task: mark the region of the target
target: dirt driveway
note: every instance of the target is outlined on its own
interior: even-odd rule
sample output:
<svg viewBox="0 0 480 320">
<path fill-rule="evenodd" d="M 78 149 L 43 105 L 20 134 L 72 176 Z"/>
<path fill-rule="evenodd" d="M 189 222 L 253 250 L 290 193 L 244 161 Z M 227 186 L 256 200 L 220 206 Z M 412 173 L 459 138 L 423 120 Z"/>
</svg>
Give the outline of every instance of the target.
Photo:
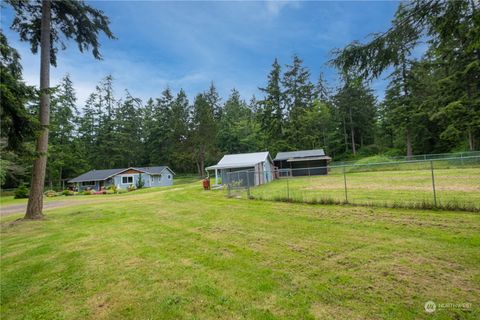
<svg viewBox="0 0 480 320">
<path fill-rule="evenodd" d="M 18 213 L 24 213 L 26 210 L 27 205 L 26 203 L 24 204 L 12 205 L 6 206 L 2 206 L 0 210 L 0 216 L 5 216 Z M 92 201 L 53 201 L 51 202 L 44 202 L 43 207 L 44 209 L 48 209 L 62 207 L 70 206 L 87 203 Z"/>
</svg>

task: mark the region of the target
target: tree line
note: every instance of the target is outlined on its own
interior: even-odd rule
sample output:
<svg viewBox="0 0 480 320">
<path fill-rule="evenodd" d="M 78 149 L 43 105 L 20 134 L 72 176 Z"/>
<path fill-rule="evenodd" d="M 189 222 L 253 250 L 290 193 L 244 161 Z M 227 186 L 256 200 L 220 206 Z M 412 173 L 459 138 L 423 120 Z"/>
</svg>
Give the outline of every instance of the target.
<svg viewBox="0 0 480 320">
<path fill-rule="evenodd" d="M 66 75 L 58 86 L 50 89 L 50 113 L 48 162 L 46 172 L 46 185 L 59 186 L 64 180 L 91 169 L 117 168 L 135 166 L 168 165 L 177 172 L 204 174 L 204 167 L 215 162 L 224 154 L 269 150 L 274 155 L 279 151 L 323 148 L 335 160 L 352 159 L 381 153 L 394 156 L 478 149 L 480 133 L 480 89 L 479 16 L 473 1 L 416 1 L 399 6 L 390 29 L 375 35 L 366 43 L 355 42 L 334 52 L 331 63 L 339 71 L 339 85 L 334 86 L 326 82 L 322 74 L 313 82 L 311 72 L 297 55 L 293 56 L 292 61 L 283 65 L 275 58 L 258 96 L 245 100 L 235 88 L 228 97 L 220 97 L 214 84 L 190 100 L 183 88 L 176 92 L 167 87 L 155 97 L 143 101 L 127 90 L 121 95 L 116 92 L 113 76 L 107 76 L 101 80 L 83 105 L 79 105 L 70 76 Z M 32 169 L 31 164 L 36 155 L 34 145 L 39 126 L 37 119 L 40 92 L 22 82 L 20 56 L 1 34 L 2 82 L 2 185 L 12 187 L 27 181 Z M 392 70 L 384 100 L 378 101 L 371 87 L 371 80 L 384 75 L 386 70 Z M 414 54 L 416 47 L 427 44 L 426 53 L 419 57 Z"/>
</svg>

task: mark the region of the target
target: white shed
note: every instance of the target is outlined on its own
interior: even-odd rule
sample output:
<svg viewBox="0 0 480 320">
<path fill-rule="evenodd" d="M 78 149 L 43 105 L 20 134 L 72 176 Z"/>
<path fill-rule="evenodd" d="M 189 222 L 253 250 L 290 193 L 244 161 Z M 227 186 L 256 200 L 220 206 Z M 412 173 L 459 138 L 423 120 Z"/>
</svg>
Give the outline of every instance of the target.
<svg viewBox="0 0 480 320">
<path fill-rule="evenodd" d="M 225 155 L 217 164 L 206 168 L 207 174 L 210 170 L 215 172 L 215 182 L 214 186 L 219 186 L 219 178 L 220 176 L 222 185 L 235 181 L 247 185 L 260 185 L 272 181 L 274 177 L 274 168 L 272 159 L 269 152 L 257 152 L 255 153 L 249 153 Z"/>
</svg>

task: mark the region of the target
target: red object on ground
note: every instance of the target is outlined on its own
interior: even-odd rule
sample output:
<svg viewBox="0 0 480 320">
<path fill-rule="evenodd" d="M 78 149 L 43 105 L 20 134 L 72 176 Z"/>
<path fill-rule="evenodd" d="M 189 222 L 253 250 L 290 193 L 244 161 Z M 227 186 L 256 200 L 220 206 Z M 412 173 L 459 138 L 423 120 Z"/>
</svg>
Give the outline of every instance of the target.
<svg viewBox="0 0 480 320">
<path fill-rule="evenodd" d="M 208 178 L 204 178 L 202 182 L 204 190 L 210 190 L 210 180 Z"/>
</svg>

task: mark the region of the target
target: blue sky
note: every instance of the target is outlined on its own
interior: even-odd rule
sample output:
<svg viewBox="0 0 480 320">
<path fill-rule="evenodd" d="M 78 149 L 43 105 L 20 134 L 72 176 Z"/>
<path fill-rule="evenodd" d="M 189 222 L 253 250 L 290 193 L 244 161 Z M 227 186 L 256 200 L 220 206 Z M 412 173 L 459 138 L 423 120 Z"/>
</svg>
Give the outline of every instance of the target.
<svg viewBox="0 0 480 320">
<path fill-rule="evenodd" d="M 278 58 L 282 65 L 290 63 L 293 54 L 298 54 L 312 73 L 312 81 L 316 81 L 322 71 L 331 85 L 337 84 L 337 72 L 326 64 L 331 57 L 331 49 L 343 47 L 354 40 L 366 40 L 369 34 L 387 29 L 399 2 L 392 1 L 350 2 L 297 2 L 242 2 L 212 1 L 208 2 L 112 1 L 90 1 L 91 5 L 103 10 L 111 19 L 111 28 L 118 40 L 101 39 L 103 60 L 96 61 L 90 53 L 81 54 L 72 42 L 66 51 L 59 52 L 58 68 L 51 68 L 52 86 L 67 72 L 72 76 L 80 105 L 93 90 L 98 81 L 108 74 L 113 74 L 117 96 L 122 96 L 124 88 L 144 100 L 150 97 L 158 97 L 167 85 L 175 91 L 184 88 L 190 98 L 207 89 L 211 81 L 215 83 L 222 97 L 226 98 L 232 88 L 237 88 L 247 101 L 254 93 L 259 98 L 258 87 L 264 86 L 274 58 Z M 25 80 L 32 85 L 38 85 L 39 56 L 32 55 L 27 44 L 19 41 L 18 35 L 9 29 L 12 15 L 7 5 L 2 12 L 2 28 L 11 43 L 21 54 Z M 382 98 L 385 81 L 380 79 L 371 83 L 378 95 Z"/>
</svg>

